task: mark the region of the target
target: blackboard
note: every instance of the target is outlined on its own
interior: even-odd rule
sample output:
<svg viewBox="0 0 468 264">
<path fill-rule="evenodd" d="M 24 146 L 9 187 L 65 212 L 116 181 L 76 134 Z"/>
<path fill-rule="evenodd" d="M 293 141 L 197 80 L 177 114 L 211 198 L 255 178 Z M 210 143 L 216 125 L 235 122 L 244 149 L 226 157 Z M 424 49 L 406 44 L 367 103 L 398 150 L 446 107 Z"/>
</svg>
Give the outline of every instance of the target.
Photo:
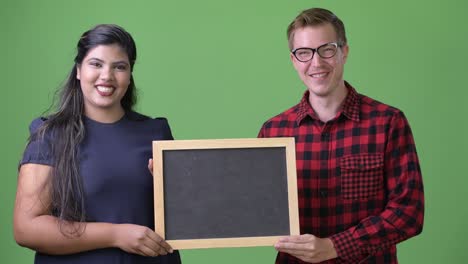
<svg viewBox="0 0 468 264">
<path fill-rule="evenodd" d="M 258 138 L 250 139 L 186 140 L 164 141 L 153 141 L 154 171 L 155 231 L 166 240 L 175 249 L 222 247 L 264 246 L 273 244 L 282 236 L 299 234 L 294 138 Z"/>
</svg>

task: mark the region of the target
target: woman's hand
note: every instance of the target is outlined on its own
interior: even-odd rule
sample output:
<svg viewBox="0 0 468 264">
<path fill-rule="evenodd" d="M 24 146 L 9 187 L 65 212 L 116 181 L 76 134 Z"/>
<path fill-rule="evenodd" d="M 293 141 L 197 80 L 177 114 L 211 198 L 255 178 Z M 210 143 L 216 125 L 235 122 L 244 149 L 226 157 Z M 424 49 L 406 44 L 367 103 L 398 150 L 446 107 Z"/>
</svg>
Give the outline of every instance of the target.
<svg viewBox="0 0 468 264">
<path fill-rule="evenodd" d="M 149 159 L 148 162 L 148 168 L 151 174 L 153 175 L 153 159 Z"/>
<path fill-rule="evenodd" d="M 115 226 L 116 230 L 114 239 L 115 243 L 115 246 L 126 252 L 140 255 L 145 256 L 153 257 L 161 255 L 165 255 L 173 252 L 171 246 L 163 239 L 152 230 L 147 227 L 138 225 L 130 224 L 117 224 Z"/>
</svg>

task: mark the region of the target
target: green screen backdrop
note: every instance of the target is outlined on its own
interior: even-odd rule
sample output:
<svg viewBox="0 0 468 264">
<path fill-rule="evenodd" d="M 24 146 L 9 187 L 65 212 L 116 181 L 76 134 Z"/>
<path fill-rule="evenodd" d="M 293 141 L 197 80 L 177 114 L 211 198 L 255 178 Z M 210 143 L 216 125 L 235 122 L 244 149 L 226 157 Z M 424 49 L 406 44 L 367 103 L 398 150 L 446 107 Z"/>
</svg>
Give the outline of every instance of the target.
<svg viewBox="0 0 468 264">
<path fill-rule="evenodd" d="M 345 68 L 345 77 L 359 92 L 399 108 L 404 111 L 412 127 L 422 167 L 426 197 L 425 227 L 421 235 L 398 245 L 400 263 L 465 263 L 468 258 L 468 232 L 466 228 L 468 210 L 466 194 L 468 179 L 465 167 L 468 131 L 465 119 L 468 112 L 465 107 L 468 94 L 466 82 L 468 35 L 468 2 L 462 0 L 404 1 L 361 0 L 269 1 L 262 0 L 212 1 L 81 0 L 77 1 L 47 0 L 2 0 L 0 5 L 1 89 L 2 101 L 0 105 L 3 118 L 1 129 L 0 250 L 0 263 L 32 263 L 34 252 L 16 245 L 13 237 L 12 216 L 17 181 L 17 165 L 26 142 L 29 122 L 49 108 L 56 89 L 64 80 L 71 67 L 77 41 L 82 32 L 99 23 L 113 23 L 121 25 L 134 36 L 139 51 L 134 74 L 139 94 L 137 110 L 151 116 L 166 116 L 169 121 L 176 139 L 254 138 L 263 122 L 299 101 L 305 88 L 290 63 L 285 32 L 288 24 L 301 10 L 311 7 L 324 7 L 332 10 L 345 22 L 351 52 Z M 272 247 L 187 250 L 181 251 L 183 263 L 273 263 L 276 253 Z"/>
</svg>

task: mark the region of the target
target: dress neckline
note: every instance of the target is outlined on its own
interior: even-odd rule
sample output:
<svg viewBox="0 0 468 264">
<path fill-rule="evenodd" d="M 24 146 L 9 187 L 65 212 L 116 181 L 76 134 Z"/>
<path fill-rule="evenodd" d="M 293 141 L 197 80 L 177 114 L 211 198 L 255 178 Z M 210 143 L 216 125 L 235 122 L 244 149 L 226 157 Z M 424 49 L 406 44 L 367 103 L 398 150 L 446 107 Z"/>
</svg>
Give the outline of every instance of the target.
<svg viewBox="0 0 468 264">
<path fill-rule="evenodd" d="M 83 115 L 83 118 L 84 122 L 94 124 L 101 126 L 112 126 L 117 125 L 121 123 L 125 120 L 127 116 L 127 112 L 125 112 L 123 116 L 119 119 L 115 121 L 110 123 L 106 123 L 94 120 L 85 115 Z"/>
</svg>

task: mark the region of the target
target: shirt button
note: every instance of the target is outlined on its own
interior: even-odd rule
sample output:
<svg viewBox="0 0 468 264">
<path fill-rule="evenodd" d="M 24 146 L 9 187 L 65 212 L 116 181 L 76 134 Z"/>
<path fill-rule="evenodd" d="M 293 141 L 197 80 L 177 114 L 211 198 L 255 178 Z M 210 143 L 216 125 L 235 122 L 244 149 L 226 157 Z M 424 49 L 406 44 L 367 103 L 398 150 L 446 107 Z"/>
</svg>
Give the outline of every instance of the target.
<svg viewBox="0 0 468 264">
<path fill-rule="evenodd" d="M 327 197 L 328 193 L 329 192 L 325 189 L 321 189 L 320 192 L 320 196 L 323 197 Z"/>
<path fill-rule="evenodd" d="M 322 140 L 327 141 L 329 140 L 330 134 L 328 133 L 323 133 L 322 136 Z"/>
</svg>

